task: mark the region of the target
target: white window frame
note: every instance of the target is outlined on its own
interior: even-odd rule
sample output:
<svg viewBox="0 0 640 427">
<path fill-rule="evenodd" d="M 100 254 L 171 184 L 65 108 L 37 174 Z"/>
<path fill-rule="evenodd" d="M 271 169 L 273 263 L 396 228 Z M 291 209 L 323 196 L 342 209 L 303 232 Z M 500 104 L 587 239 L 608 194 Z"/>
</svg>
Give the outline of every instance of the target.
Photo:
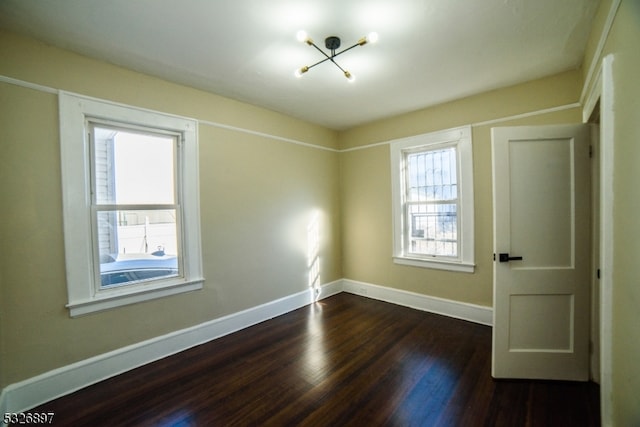
<svg viewBox="0 0 640 427">
<path fill-rule="evenodd" d="M 190 119 L 124 105 L 64 92 L 59 92 L 59 103 L 64 233 L 68 296 L 68 307 L 72 317 L 203 288 L 202 260 L 200 235 L 197 121 Z M 179 133 L 178 164 L 176 168 L 182 228 L 177 232 L 181 239 L 182 255 L 182 274 L 177 277 L 149 281 L 140 286 L 125 286 L 103 289 L 96 285 L 96 262 L 91 210 L 91 160 L 87 124 L 91 119 L 104 120 L 122 124 Z"/>
<path fill-rule="evenodd" d="M 404 265 L 469 273 L 473 273 L 475 268 L 474 247 L 474 206 L 473 183 L 473 163 L 471 126 L 465 126 L 457 128 L 429 133 L 396 140 L 390 142 L 390 148 L 392 191 L 393 251 L 393 259 L 395 263 Z M 457 155 L 458 193 L 458 257 L 450 257 L 427 255 L 423 256 L 408 253 L 406 246 L 408 227 L 405 214 L 405 153 L 412 152 L 422 149 L 435 149 L 448 146 L 455 146 Z"/>
</svg>

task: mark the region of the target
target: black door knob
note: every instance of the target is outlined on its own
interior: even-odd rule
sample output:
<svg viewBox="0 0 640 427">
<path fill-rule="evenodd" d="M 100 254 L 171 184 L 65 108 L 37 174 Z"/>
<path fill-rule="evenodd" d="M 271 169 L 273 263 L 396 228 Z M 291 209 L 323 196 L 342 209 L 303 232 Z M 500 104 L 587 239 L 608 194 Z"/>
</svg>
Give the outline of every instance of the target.
<svg viewBox="0 0 640 427">
<path fill-rule="evenodd" d="M 523 258 L 522 256 L 518 256 L 510 257 L 508 253 L 500 253 L 499 256 L 499 262 L 506 262 L 519 260 L 523 260 Z"/>
</svg>

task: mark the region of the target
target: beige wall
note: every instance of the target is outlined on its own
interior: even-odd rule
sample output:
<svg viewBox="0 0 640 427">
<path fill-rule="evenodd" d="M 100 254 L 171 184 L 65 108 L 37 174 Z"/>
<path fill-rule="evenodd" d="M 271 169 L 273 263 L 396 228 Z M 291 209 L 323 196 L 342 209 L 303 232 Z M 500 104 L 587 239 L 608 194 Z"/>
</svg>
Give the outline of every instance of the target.
<svg viewBox="0 0 640 427">
<path fill-rule="evenodd" d="M 0 81 L 0 197 L 3 206 L 0 224 L 0 387 L 99 354 L 197 324 L 305 290 L 308 286 L 307 227 L 315 217 L 320 221 L 320 282 L 327 283 L 342 277 L 340 243 L 338 153 L 201 123 L 199 129 L 202 242 L 205 279 L 205 289 L 72 319 L 67 312 L 62 217 L 57 95 Z M 8 33 L 0 32 L 0 75 L 42 85 L 147 108 L 271 134 L 329 148 L 338 146 L 335 132 L 259 108 L 167 82 L 73 54 Z"/>
<path fill-rule="evenodd" d="M 516 119 L 503 118 L 577 103 L 580 95 L 581 76 L 579 71 L 573 71 L 529 83 L 494 91 L 355 128 L 340 134 L 341 147 L 347 149 L 340 157 L 342 204 L 343 271 L 346 278 L 438 297 L 487 306 L 491 306 L 493 285 L 491 149 L 490 128 L 496 126 L 536 125 L 581 122 L 580 108 L 575 106 L 557 111 Z M 474 274 L 448 272 L 394 264 L 392 260 L 391 195 L 389 145 L 377 143 L 399 138 L 473 123 L 473 135 L 476 270 Z M 498 122 L 488 124 L 479 124 L 489 120 Z"/>
<path fill-rule="evenodd" d="M 614 200 L 613 266 L 601 266 L 606 269 L 613 268 L 612 367 L 612 382 L 611 397 L 613 421 L 616 426 L 640 426 L 640 372 L 640 311 L 638 307 L 640 303 L 640 222 L 637 217 L 640 210 L 640 169 L 637 164 L 640 159 L 640 0 L 622 0 L 601 55 L 596 60 L 597 65 L 605 55 L 613 54 L 613 124 L 614 170 L 613 178 Z M 596 19 L 589 46 L 596 46 L 612 1 L 603 1 Z M 597 53 L 594 47 L 589 53 L 589 62 Z"/>
</svg>

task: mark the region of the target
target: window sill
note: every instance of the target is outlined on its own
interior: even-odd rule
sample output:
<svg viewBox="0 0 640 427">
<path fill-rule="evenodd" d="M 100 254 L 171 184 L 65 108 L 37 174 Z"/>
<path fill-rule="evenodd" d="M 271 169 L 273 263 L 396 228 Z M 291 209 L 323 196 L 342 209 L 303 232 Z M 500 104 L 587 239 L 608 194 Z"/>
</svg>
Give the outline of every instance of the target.
<svg viewBox="0 0 640 427">
<path fill-rule="evenodd" d="M 151 300 L 177 294 L 198 290 L 203 288 L 204 279 L 199 279 L 161 287 L 158 287 L 146 290 L 139 290 L 129 293 L 112 294 L 104 296 L 100 296 L 90 300 L 70 302 L 67 306 L 70 312 L 70 317 L 76 317 L 92 313 L 111 309 L 122 306 Z"/>
<path fill-rule="evenodd" d="M 462 262 L 454 262 L 438 260 L 439 261 L 416 258 L 404 257 L 398 256 L 394 256 L 393 259 L 396 264 L 412 266 L 416 267 L 434 269 L 452 271 L 457 272 L 474 273 L 475 268 L 475 264 Z"/>
</svg>

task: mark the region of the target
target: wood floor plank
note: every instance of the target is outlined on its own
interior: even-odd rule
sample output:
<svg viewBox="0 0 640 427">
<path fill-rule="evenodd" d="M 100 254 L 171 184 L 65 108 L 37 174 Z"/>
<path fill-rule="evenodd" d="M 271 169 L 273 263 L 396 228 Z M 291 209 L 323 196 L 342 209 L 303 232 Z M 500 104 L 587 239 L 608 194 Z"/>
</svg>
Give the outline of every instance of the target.
<svg viewBox="0 0 640 427">
<path fill-rule="evenodd" d="M 495 380 L 490 377 L 491 328 L 349 294 L 342 293 L 314 304 L 131 371 L 43 405 L 33 411 L 55 411 L 53 426 L 271 426 L 298 425 L 321 426 L 579 426 L 599 426 L 599 390 L 596 384 L 545 381 Z"/>
</svg>

